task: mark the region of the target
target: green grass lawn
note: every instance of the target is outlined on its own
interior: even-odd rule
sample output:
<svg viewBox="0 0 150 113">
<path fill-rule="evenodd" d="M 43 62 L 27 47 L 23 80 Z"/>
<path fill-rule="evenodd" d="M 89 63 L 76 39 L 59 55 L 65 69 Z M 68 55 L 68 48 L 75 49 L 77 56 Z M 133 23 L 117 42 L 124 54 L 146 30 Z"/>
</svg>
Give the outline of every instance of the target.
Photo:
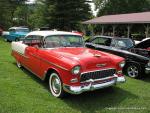
<svg viewBox="0 0 150 113">
<path fill-rule="evenodd" d="M 132 79 L 127 77 L 127 82 L 116 86 L 91 92 L 87 92 L 80 95 L 70 95 L 63 99 L 59 99 L 52 96 L 48 89 L 48 85 L 36 77 L 25 69 L 21 69 L 17 68 L 14 58 L 11 55 L 10 42 L 5 42 L 0 37 L 0 113 L 150 113 L 150 76 L 145 77 L 141 80 Z"/>
</svg>

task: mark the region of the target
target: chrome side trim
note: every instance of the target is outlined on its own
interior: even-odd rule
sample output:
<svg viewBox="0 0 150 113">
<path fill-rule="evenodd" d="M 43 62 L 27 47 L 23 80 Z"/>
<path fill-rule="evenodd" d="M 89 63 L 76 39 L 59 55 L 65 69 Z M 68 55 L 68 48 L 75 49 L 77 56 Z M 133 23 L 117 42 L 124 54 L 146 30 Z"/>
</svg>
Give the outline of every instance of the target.
<svg viewBox="0 0 150 113">
<path fill-rule="evenodd" d="M 33 74 L 35 75 L 42 80 L 44 80 L 46 75 L 46 74 L 42 77 L 41 77 L 36 74 L 30 69 L 26 67 L 26 66 L 21 64 L 22 66 Z"/>
<path fill-rule="evenodd" d="M 57 64 L 50 62 L 47 60 L 37 56 L 35 54 L 31 54 L 32 56 L 37 58 L 49 64 L 53 65 L 66 71 L 70 71 L 69 70 Z"/>
</svg>

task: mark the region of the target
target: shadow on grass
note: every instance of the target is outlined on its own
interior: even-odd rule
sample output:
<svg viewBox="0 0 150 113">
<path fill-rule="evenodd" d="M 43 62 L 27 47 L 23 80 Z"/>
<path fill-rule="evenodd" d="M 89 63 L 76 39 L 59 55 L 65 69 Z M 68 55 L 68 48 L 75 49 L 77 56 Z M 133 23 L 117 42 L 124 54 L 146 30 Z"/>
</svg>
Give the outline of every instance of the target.
<svg viewBox="0 0 150 113">
<path fill-rule="evenodd" d="M 66 97 L 68 98 L 63 99 L 64 102 L 68 104 L 68 106 L 72 107 L 73 109 L 77 109 L 83 113 L 95 113 L 101 110 L 104 110 L 109 108 L 110 107 L 118 107 L 116 106 L 120 104 L 120 103 L 126 99 L 132 99 L 137 98 L 137 96 L 131 93 L 120 88 L 113 86 L 115 87 L 111 87 L 90 92 L 86 92 L 79 95 L 73 95 Z"/>
<path fill-rule="evenodd" d="M 114 86 L 115 87 L 111 87 L 94 91 L 88 92 L 83 93 L 79 95 L 66 95 L 68 96 L 60 100 L 62 101 L 67 104 L 67 105 L 73 109 L 76 109 L 82 113 L 96 113 L 101 110 L 104 110 L 110 107 L 115 107 L 121 103 L 126 99 L 133 99 L 138 98 L 137 96 L 125 90 Z M 46 89 L 49 90 L 48 85 L 46 82 L 42 82 L 42 80 L 37 77 L 30 72 L 24 68 L 22 68 L 22 70 L 26 75 L 30 77 L 35 81 L 40 84 Z M 13 64 L 16 65 L 16 63 Z"/>
<path fill-rule="evenodd" d="M 150 83 L 150 74 L 148 75 L 149 74 L 146 75 L 142 78 L 141 79 L 142 81 Z"/>
</svg>

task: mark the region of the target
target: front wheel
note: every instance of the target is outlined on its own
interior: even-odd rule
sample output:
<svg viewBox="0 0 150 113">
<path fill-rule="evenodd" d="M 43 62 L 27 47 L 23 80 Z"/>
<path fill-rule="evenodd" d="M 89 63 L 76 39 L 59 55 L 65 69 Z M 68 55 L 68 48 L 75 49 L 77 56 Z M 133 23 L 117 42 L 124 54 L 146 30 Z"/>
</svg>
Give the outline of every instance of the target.
<svg viewBox="0 0 150 113">
<path fill-rule="evenodd" d="M 125 69 L 127 76 L 128 76 L 132 78 L 140 78 L 142 75 L 142 71 L 140 65 L 139 65 L 135 63 L 131 63 L 127 64 L 127 66 L 125 68 Z"/>
<path fill-rule="evenodd" d="M 50 75 L 49 80 L 49 87 L 51 92 L 53 96 L 60 98 L 64 96 L 65 93 L 62 87 L 62 83 L 61 79 L 60 79 L 58 74 L 54 72 Z"/>
</svg>

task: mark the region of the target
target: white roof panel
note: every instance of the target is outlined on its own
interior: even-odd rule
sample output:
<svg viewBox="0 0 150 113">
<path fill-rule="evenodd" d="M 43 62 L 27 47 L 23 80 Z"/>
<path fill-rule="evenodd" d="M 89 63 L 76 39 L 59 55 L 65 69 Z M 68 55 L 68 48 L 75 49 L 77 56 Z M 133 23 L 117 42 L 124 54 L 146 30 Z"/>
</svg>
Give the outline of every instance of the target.
<svg viewBox="0 0 150 113">
<path fill-rule="evenodd" d="M 29 33 L 28 32 L 27 36 L 30 35 L 38 35 L 46 37 L 46 36 L 53 35 L 74 35 L 81 36 L 79 34 L 70 32 L 60 31 L 33 31 Z"/>
</svg>

